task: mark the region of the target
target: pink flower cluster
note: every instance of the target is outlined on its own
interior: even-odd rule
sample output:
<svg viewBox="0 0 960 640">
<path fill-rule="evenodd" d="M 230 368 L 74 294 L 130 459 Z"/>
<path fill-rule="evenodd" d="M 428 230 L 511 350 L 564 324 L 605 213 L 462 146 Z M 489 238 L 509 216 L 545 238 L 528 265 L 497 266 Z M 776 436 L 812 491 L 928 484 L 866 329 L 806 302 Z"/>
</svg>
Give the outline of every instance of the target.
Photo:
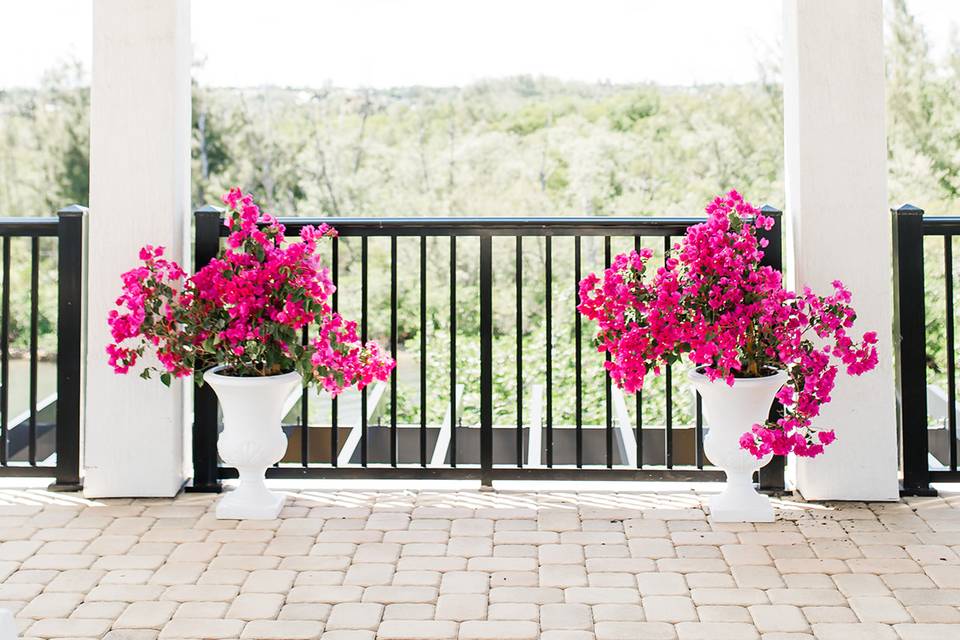
<svg viewBox="0 0 960 640">
<path fill-rule="evenodd" d="M 334 395 L 351 386 L 363 387 L 375 380 L 384 380 L 396 364 L 373 342 L 361 344 L 354 322 L 346 321 L 328 304 L 335 289 L 327 269 L 321 267 L 317 250 L 320 239 L 337 235 L 334 229 L 326 225 L 303 228 L 298 242 L 284 242 L 284 228 L 273 215 L 261 212 L 251 196 L 234 188 L 222 198 L 228 209 L 225 225 L 231 230 L 222 254 L 189 278 L 178 264 L 163 258 L 163 248 L 147 246 L 140 251 L 141 266 L 122 274 L 122 292 L 108 318 L 114 343 L 107 346 L 108 361 L 117 373 L 127 373 L 149 347 L 156 355 L 161 367 L 147 366 L 140 375 L 146 379 L 156 369 L 165 383 L 217 364 L 226 365 L 234 375 L 261 376 L 298 371 L 307 384 L 315 383 Z M 304 327 L 316 327 L 308 344 L 301 344 Z"/>
<path fill-rule="evenodd" d="M 769 453 L 816 456 L 835 439 L 834 431 L 815 429 L 812 423 L 833 390 L 839 363 L 852 376 L 874 369 L 878 361 L 876 333 L 870 331 L 857 341 L 848 334 L 856 318 L 849 291 L 838 281 L 833 281 L 833 294 L 823 297 L 806 288 L 800 294 L 784 289 L 781 272 L 760 264 L 767 241 L 757 237 L 756 228 L 769 230 L 774 222 L 733 190 L 707 205 L 707 221 L 689 228 L 684 238 L 672 247 L 663 266 L 654 268 L 650 263 L 654 253 L 649 248 L 617 256 L 602 277 L 592 274 L 581 281 L 579 313 L 598 323 L 597 348 L 612 357 L 605 365 L 614 383 L 631 393 L 641 388 L 648 373 L 659 374 L 663 366 L 685 357 L 713 380 L 721 378 L 732 385 L 738 377 L 758 377 L 783 369 L 790 376 L 777 395 L 785 410 L 781 418 L 754 426 L 740 438 L 740 445 L 759 458 Z"/>
</svg>

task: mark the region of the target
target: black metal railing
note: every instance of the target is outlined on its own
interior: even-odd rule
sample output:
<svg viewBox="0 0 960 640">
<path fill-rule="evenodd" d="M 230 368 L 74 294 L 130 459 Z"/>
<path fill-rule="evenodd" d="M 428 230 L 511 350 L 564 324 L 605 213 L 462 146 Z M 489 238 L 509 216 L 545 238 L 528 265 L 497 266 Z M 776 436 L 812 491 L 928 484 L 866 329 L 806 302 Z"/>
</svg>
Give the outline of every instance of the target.
<svg viewBox="0 0 960 640">
<path fill-rule="evenodd" d="M 419 281 L 418 317 L 411 325 L 420 335 L 405 342 L 415 358 L 400 361 L 385 387 L 364 390 L 359 399 L 360 411 L 353 424 L 343 425 L 338 399 L 330 400 L 325 425 L 309 418 L 313 402 L 307 391 L 299 398 L 297 423 L 284 425 L 291 442 L 283 462 L 268 471 L 268 477 L 307 477 L 480 478 L 485 484 L 495 479 L 609 479 L 718 480 L 724 475 L 710 466 L 702 450 L 703 418 L 699 397 L 694 403 L 695 424 L 685 429 L 675 424 L 672 371 L 666 370 L 663 429 L 643 424 L 643 395 L 636 394 L 633 424 L 627 424 L 626 404 L 604 375 L 602 425 L 585 425 L 583 331 L 574 293 L 583 273 L 584 254 L 596 264 L 601 256 L 588 253 L 602 239 L 602 264 L 610 264 L 613 246 L 637 247 L 652 240 L 665 249 L 701 218 L 480 218 L 282 218 L 288 234 L 297 234 L 305 225 L 334 224 L 340 236 L 330 241 L 329 266 L 337 291 L 332 300 L 333 309 L 341 308 L 347 296 L 355 296 L 362 338 L 370 334 L 371 244 L 383 249 L 374 275 L 388 283 L 389 317 L 376 318 L 388 327 L 381 339 L 397 357 L 400 316 L 398 270 L 407 280 L 416 271 Z M 194 397 L 193 457 L 195 491 L 218 491 L 221 479 L 236 477 L 236 469 L 220 466 L 216 451 L 219 423 L 217 400 L 210 387 L 197 387 Z M 558 286 L 570 288 L 563 294 L 572 298 L 564 313 L 573 325 L 573 423 L 559 425 L 555 410 L 556 305 L 553 297 Z M 457 351 L 470 341 L 456 327 L 465 319 L 475 320 L 479 335 L 476 425 L 462 426 L 458 420 L 463 394 Z M 533 377 L 523 364 L 532 339 L 522 330 L 529 311 L 523 303 L 533 265 L 542 281 L 544 331 L 543 366 Z M 494 363 L 494 295 L 512 290 L 516 306 L 507 317 L 517 324 L 511 371 L 504 371 Z M 218 208 L 207 206 L 195 212 L 195 269 L 210 263 L 228 232 Z M 403 425 L 398 422 L 398 377 L 418 368 L 419 419 Z M 428 269 L 442 266 L 445 255 L 449 260 L 446 291 L 449 318 L 428 317 Z M 764 263 L 782 268 L 781 212 L 766 206 L 762 212 L 775 218 L 775 228 L 763 234 L 769 242 Z M 783 459 L 778 457 L 760 472 L 761 487 L 771 490 L 783 489 Z M 559 283 L 554 273 L 556 242 L 572 243 L 572 267 Z M 449 359 L 449 373 L 442 382 L 428 380 L 428 359 L 443 351 Z M 428 325 L 445 322 L 449 343 L 442 349 L 428 350 Z M 515 384 L 515 398 L 494 397 L 494 375 Z M 515 424 L 495 424 L 495 403 L 515 408 Z M 440 426 L 430 425 L 428 405 L 445 407 L 445 418 Z M 389 398 L 388 422 L 370 425 L 371 416 Z M 342 253 L 348 242 L 352 252 L 351 286 L 347 285 Z M 509 264 L 506 278 L 514 280 L 509 287 L 493 283 Z M 544 382 L 525 399 L 524 391 L 533 378 Z M 399 264 L 398 241 L 404 244 L 409 263 Z M 459 281 L 470 278 L 470 287 Z"/>
<path fill-rule="evenodd" d="M 0 218 L 2 288 L 0 292 L 0 476 L 56 477 L 52 489 L 75 490 L 80 487 L 80 454 L 82 315 L 86 208 L 74 205 L 59 211 L 56 218 Z M 51 326 L 44 329 L 56 331 L 55 382 L 52 393 L 41 393 L 40 375 L 41 299 L 44 295 L 55 297 L 56 317 L 47 319 Z M 26 336 L 26 348 L 22 357 L 16 359 L 16 372 L 11 367 L 11 338 L 15 329 L 19 337 Z M 26 409 L 14 414 L 11 405 L 11 393 L 26 378 L 26 390 L 21 403 Z M 18 268 L 29 263 L 29 285 L 25 292 L 14 278 L 14 263 Z M 17 302 L 25 300 L 26 313 L 13 313 L 20 305 L 11 305 L 11 295 L 17 295 Z M 56 269 L 47 269 L 43 257 L 52 262 L 56 260 Z"/>
<path fill-rule="evenodd" d="M 931 494 L 930 482 L 960 482 L 958 465 L 955 331 L 954 324 L 954 293 L 953 238 L 960 235 L 960 216 L 926 216 L 922 210 L 912 205 L 905 205 L 893 211 L 895 323 L 898 401 L 903 492 L 910 495 Z M 943 293 L 943 308 L 930 307 L 933 314 L 943 314 L 943 336 L 933 332 L 926 310 L 940 293 L 927 289 L 927 271 L 938 268 L 933 258 L 942 259 Z M 938 368 L 928 347 L 932 340 L 945 350 L 945 398 L 930 378 Z"/>
</svg>

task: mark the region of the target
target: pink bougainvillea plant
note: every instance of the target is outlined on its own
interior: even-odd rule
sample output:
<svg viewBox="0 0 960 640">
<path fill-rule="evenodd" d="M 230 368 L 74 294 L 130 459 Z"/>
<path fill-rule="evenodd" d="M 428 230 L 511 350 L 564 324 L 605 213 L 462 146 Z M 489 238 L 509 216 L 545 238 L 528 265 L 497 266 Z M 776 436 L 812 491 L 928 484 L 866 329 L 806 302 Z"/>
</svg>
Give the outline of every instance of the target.
<svg viewBox="0 0 960 640">
<path fill-rule="evenodd" d="M 166 385 L 174 377 L 184 377 L 214 365 L 225 365 L 225 374 L 239 376 L 265 376 L 297 371 L 306 385 L 316 384 L 334 395 L 351 386 L 363 387 L 375 380 L 385 380 L 395 364 L 374 342 L 360 343 L 354 322 L 345 320 L 328 304 L 335 289 L 326 268 L 321 267 L 317 249 L 321 239 L 336 236 L 336 231 L 327 225 L 303 228 L 298 241 L 284 242 L 284 228 L 273 215 L 262 212 L 250 196 L 235 188 L 222 198 L 227 207 L 225 225 L 231 230 L 221 255 L 189 277 L 178 264 L 164 257 L 164 248 L 147 246 L 140 250 L 141 265 L 122 275 L 122 292 L 108 318 L 114 343 L 107 346 L 110 366 L 118 373 L 127 373 L 148 350 L 154 352 L 160 365 L 147 365 L 139 375 L 148 379 L 155 371 Z M 312 340 L 302 345 L 302 330 L 309 325 Z"/>
<path fill-rule="evenodd" d="M 601 277 L 593 273 L 581 281 L 579 312 L 599 325 L 595 343 L 599 351 L 611 354 L 605 365 L 614 383 L 631 393 L 640 389 L 648 373 L 659 374 L 663 366 L 685 357 L 712 380 L 722 379 L 732 385 L 737 378 L 756 378 L 783 369 L 789 378 L 776 395 L 784 408 L 783 417 L 754 426 L 740 438 L 740 446 L 759 458 L 769 453 L 816 457 L 835 439 L 834 431 L 814 428 L 812 421 L 830 399 L 839 365 L 855 376 L 875 368 L 878 361 L 876 332 L 867 332 L 859 340 L 849 335 L 856 318 L 849 292 L 840 281 L 833 281 L 833 293 L 821 297 L 805 287 L 800 294 L 784 288 L 780 271 L 760 264 L 767 241 L 757 235 L 757 227 L 769 230 L 774 222 L 734 191 L 709 203 L 707 221 L 688 228 L 686 236 L 669 251 L 663 266 L 652 267 L 653 252 L 647 248 L 617 256 Z"/>
</svg>

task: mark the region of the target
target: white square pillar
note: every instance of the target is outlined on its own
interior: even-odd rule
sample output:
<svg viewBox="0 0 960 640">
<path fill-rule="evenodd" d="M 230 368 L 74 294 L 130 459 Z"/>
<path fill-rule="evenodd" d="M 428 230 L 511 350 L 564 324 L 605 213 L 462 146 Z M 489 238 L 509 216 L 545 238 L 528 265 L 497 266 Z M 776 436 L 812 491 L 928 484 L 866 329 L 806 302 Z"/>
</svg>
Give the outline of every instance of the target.
<svg viewBox="0 0 960 640">
<path fill-rule="evenodd" d="M 787 218 L 792 236 L 794 285 L 810 285 L 815 291 L 829 293 L 832 279 L 840 279 L 853 291 L 853 304 L 859 315 L 855 332 L 878 331 L 880 359 L 877 369 L 858 378 L 841 373 L 830 404 L 826 406 L 816 424 L 836 428 L 837 440 L 820 458 L 797 460 L 797 484 L 807 499 L 892 500 L 898 497 L 898 467 L 892 343 L 892 293 L 891 226 L 886 186 L 887 178 L 884 90 L 883 0 L 784 0 L 784 104 Z"/>
<path fill-rule="evenodd" d="M 183 483 L 184 429 L 183 384 L 175 381 L 169 390 L 157 380 L 143 381 L 134 373 L 118 376 L 107 366 L 105 348 L 110 340 L 106 317 L 120 291 L 120 274 L 136 265 L 139 248 L 145 244 L 164 245 L 173 259 L 183 258 L 188 224 L 190 184 L 191 50 L 189 0 L 96 0 L 93 4 L 93 51 L 91 100 L 89 270 L 85 449 L 84 454 L 85 494 L 91 497 L 176 495 Z"/>
</svg>

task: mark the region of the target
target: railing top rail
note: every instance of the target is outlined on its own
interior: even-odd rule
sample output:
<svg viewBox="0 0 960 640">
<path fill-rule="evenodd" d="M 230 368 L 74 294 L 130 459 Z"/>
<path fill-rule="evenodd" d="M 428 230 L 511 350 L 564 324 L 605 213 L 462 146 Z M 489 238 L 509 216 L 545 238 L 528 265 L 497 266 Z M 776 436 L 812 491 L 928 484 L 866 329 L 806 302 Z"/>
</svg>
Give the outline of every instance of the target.
<svg viewBox="0 0 960 640">
<path fill-rule="evenodd" d="M 960 235 L 960 216 L 953 215 L 951 216 L 923 216 L 923 225 L 924 235 Z"/>
<path fill-rule="evenodd" d="M 57 237 L 59 219 L 55 217 L 0 217 L 0 237 Z"/>
<path fill-rule="evenodd" d="M 325 217 L 284 217 L 278 219 L 291 232 L 296 233 L 305 226 L 327 224 L 335 227 L 341 236 L 499 236 L 666 236 L 683 235 L 688 227 L 706 221 L 703 217 L 586 217 Z M 221 238 L 229 235 L 230 229 L 220 226 Z"/>
</svg>

